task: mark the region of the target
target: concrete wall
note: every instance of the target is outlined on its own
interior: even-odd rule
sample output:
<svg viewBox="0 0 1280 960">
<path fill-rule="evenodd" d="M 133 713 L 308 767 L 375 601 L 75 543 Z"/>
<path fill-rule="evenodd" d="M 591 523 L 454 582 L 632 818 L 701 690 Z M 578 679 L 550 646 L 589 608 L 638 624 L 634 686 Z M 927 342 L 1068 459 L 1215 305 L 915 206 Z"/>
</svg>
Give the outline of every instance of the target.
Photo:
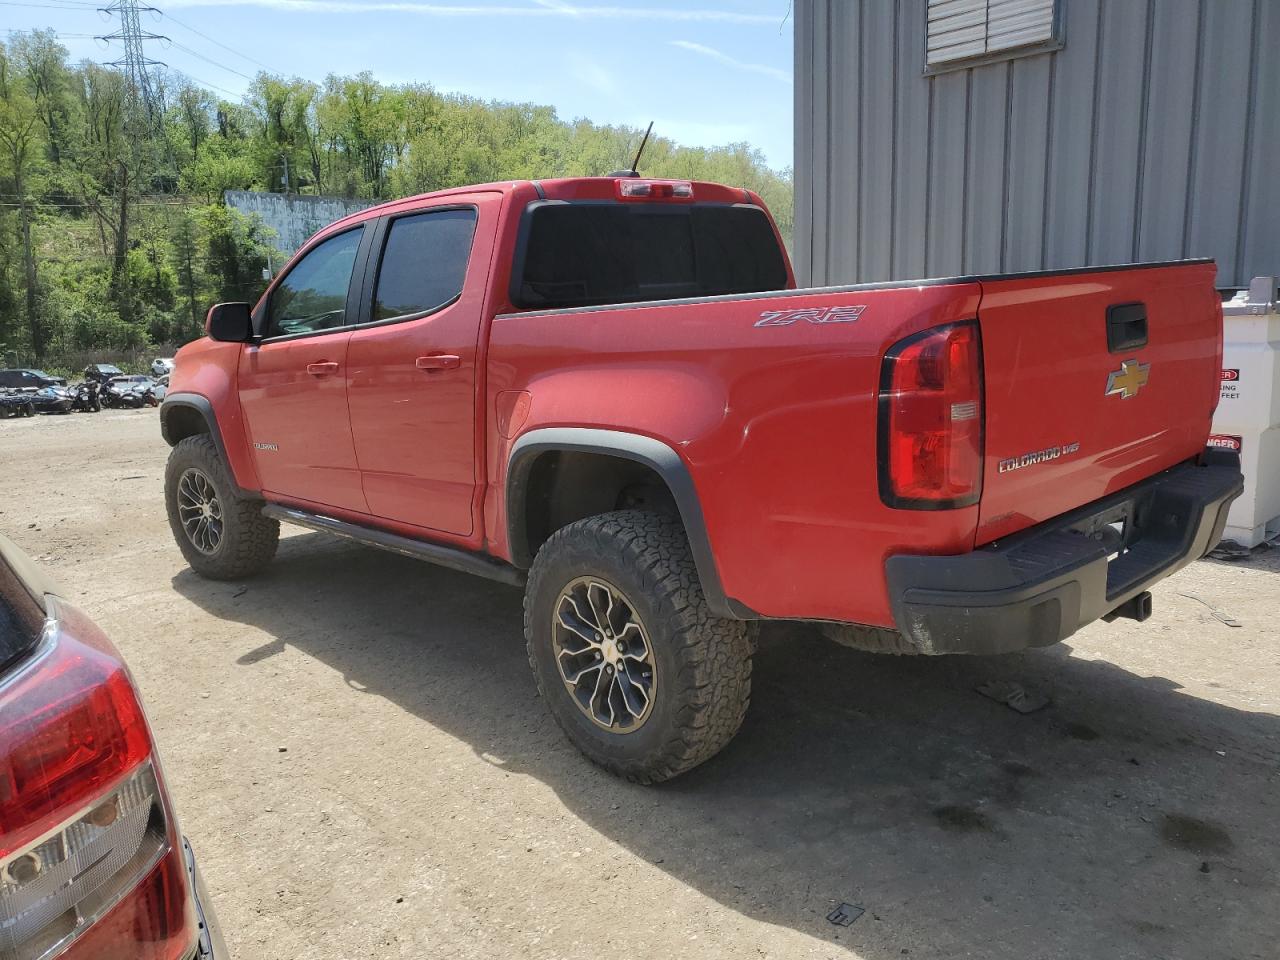
<svg viewBox="0 0 1280 960">
<path fill-rule="evenodd" d="M 255 214 L 279 236 L 275 242 L 278 249 L 291 255 L 315 232 L 334 221 L 372 205 L 369 201 L 336 198 L 277 194 L 246 191 L 226 191 L 224 195 L 227 206 L 247 215 Z"/>
<path fill-rule="evenodd" d="M 1250 277 L 1280 272 L 1280 0 L 1058 0 L 1063 47 L 1058 51 L 925 75 L 926 0 L 797 0 L 795 39 L 796 262 L 801 284 L 827 284 L 1056 268 L 1206 256 L 1217 258 L 1220 286 L 1247 286 Z"/>
</svg>

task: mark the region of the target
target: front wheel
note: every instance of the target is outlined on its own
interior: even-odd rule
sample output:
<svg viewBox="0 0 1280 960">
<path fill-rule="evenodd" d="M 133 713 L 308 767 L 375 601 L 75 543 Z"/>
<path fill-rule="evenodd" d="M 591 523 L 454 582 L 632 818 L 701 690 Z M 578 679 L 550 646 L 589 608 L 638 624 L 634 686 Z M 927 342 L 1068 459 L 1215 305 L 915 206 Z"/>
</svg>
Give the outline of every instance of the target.
<svg viewBox="0 0 1280 960">
<path fill-rule="evenodd" d="M 749 623 L 716 618 L 708 608 L 683 528 L 676 519 L 640 511 L 620 511 L 587 518 L 560 529 L 541 547 L 530 572 L 525 601 L 525 629 L 529 656 L 541 696 L 570 740 L 592 761 L 633 782 L 650 783 L 670 779 L 711 758 L 735 736 L 749 704 L 753 634 Z"/>
<path fill-rule="evenodd" d="M 261 515 L 262 502 L 237 495 L 229 473 L 209 435 L 197 435 L 183 439 L 172 449 L 166 466 L 165 483 L 166 508 L 172 533 L 187 562 L 197 574 L 215 580 L 237 579 L 257 573 L 272 559 L 278 546 L 279 522 Z"/>
</svg>

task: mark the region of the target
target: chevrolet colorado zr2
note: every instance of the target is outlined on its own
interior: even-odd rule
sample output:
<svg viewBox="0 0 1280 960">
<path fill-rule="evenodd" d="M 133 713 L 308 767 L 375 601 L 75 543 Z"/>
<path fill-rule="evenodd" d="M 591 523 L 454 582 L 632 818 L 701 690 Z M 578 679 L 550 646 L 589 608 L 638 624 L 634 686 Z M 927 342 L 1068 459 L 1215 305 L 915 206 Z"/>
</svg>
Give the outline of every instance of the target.
<svg viewBox="0 0 1280 960">
<path fill-rule="evenodd" d="M 1238 457 L 1205 447 L 1220 385 L 1221 308 L 1209 260 L 798 290 L 774 221 L 756 193 L 709 183 L 623 176 L 497 183 L 453 189 L 376 206 L 331 224 L 306 243 L 256 304 L 220 303 L 209 312 L 207 336 L 181 349 L 160 416 L 169 454 L 165 494 L 171 529 L 191 568 L 209 578 L 244 578 L 273 558 L 282 520 L 524 587 L 527 649 L 542 697 L 569 737 L 591 760 L 632 781 L 663 781 L 707 760 L 733 738 L 747 710 L 756 623 L 767 618 L 823 621 L 838 639 L 864 649 L 902 653 L 996 653 L 1056 643 L 1096 618 L 1149 616 L 1152 584 L 1210 550 L 1242 485 Z"/>
</svg>

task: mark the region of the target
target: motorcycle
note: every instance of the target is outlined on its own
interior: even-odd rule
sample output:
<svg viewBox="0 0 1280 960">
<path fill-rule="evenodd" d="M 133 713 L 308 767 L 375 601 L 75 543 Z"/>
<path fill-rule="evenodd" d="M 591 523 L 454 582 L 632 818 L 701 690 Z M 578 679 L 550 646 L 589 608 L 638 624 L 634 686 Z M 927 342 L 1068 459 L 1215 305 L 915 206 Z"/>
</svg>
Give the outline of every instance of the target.
<svg viewBox="0 0 1280 960">
<path fill-rule="evenodd" d="M 145 400 L 141 394 L 133 389 L 130 384 L 109 382 L 101 390 L 101 404 L 110 409 L 137 409 L 145 406 Z"/>
<path fill-rule="evenodd" d="M 99 412 L 102 408 L 102 402 L 100 396 L 100 384 L 93 381 L 84 381 L 73 386 L 73 401 L 72 410 L 80 412 Z"/>
</svg>

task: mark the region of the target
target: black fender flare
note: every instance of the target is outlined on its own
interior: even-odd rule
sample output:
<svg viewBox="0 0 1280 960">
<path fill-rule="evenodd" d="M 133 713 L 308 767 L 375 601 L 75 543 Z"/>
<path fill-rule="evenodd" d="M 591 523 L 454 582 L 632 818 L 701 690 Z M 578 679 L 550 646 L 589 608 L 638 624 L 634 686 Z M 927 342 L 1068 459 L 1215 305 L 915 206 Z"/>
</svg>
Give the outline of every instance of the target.
<svg viewBox="0 0 1280 960">
<path fill-rule="evenodd" d="M 167 394 L 161 403 L 159 412 L 162 437 L 171 448 L 184 438 L 175 436 L 170 417 L 174 410 L 181 408 L 194 410 L 205 423 L 205 431 L 212 439 L 219 455 L 226 466 L 226 470 L 237 495 L 252 498 L 258 495 L 239 486 L 232 470 L 226 448 L 212 404 L 207 397 L 196 393 L 181 392 Z"/>
<path fill-rule="evenodd" d="M 712 612 L 719 617 L 734 619 L 754 619 L 759 616 L 743 604 L 726 596 L 719 575 L 696 490 L 687 466 L 674 449 L 665 443 L 650 437 L 621 431 L 591 428 L 554 427 L 533 429 L 519 437 L 510 450 L 506 479 L 507 532 L 513 565 L 527 570 L 533 559 L 527 536 L 525 520 L 528 482 L 532 466 L 540 454 L 551 452 L 580 452 L 595 453 L 632 460 L 653 469 L 665 482 L 677 505 L 687 536 L 704 595 Z"/>
</svg>

